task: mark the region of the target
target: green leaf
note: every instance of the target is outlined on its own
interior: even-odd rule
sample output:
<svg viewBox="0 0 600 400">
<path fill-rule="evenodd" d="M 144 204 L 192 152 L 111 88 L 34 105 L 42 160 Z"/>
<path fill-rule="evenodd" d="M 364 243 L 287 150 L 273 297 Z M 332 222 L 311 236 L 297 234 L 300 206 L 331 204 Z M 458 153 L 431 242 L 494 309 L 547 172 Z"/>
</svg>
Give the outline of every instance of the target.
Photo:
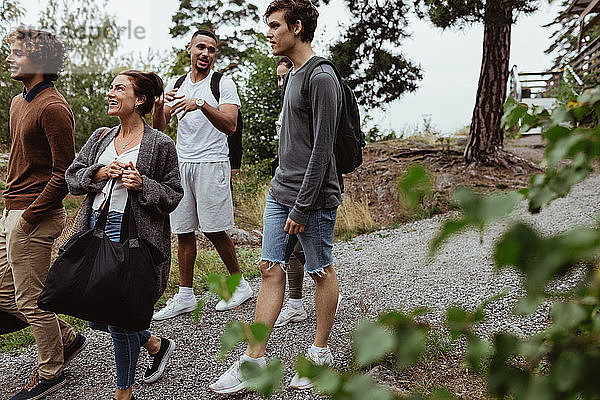
<svg viewBox="0 0 600 400">
<path fill-rule="evenodd" d="M 208 301 L 208 297 L 204 295 L 200 301 L 198 301 L 197 305 L 193 312 L 193 316 L 194 324 L 198 325 L 201 309 L 205 306 Z"/>
<path fill-rule="evenodd" d="M 408 208 L 413 209 L 420 205 L 424 197 L 432 192 L 432 179 L 430 174 L 422 165 L 413 165 L 408 170 L 399 180 L 397 186 L 400 194 L 404 203 Z"/>
<path fill-rule="evenodd" d="M 242 323 L 238 321 L 230 321 L 226 326 L 220 340 L 220 347 L 218 357 L 222 359 L 234 348 L 241 342 L 245 341 L 245 335 L 244 328 Z"/>
<path fill-rule="evenodd" d="M 426 334 L 424 329 L 420 328 L 408 328 L 396 332 L 396 342 L 397 346 L 395 351 L 397 364 L 398 368 L 404 368 L 408 366 L 413 365 L 426 350 Z"/>
<path fill-rule="evenodd" d="M 475 335 L 471 335 L 468 339 L 467 348 L 466 360 L 470 368 L 476 373 L 481 372 L 484 362 L 487 358 L 492 352 L 491 345 L 487 341 L 477 337 Z"/>
<path fill-rule="evenodd" d="M 328 365 L 316 365 L 305 357 L 303 356 L 297 356 L 295 364 L 295 368 L 300 377 L 305 377 L 311 380 L 318 391 L 332 395 L 342 390 L 343 383 L 343 379 L 332 371 Z"/>
<path fill-rule="evenodd" d="M 360 367 L 376 362 L 392 351 L 396 345 L 395 338 L 390 331 L 375 323 L 366 320 L 360 322 L 355 329 L 353 333 L 353 345 L 356 363 Z"/>
<path fill-rule="evenodd" d="M 517 315 L 529 315 L 535 313 L 540 306 L 543 302 L 543 299 L 539 298 L 520 298 L 516 303 L 514 307 L 513 312 Z"/>
<path fill-rule="evenodd" d="M 372 400 L 390 400 L 394 397 L 391 392 L 376 384 L 370 376 L 358 374 L 350 377 L 344 386 L 344 392 L 348 395 L 343 397 L 347 399 L 358 400 L 363 400 L 367 399 Z"/>
<path fill-rule="evenodd" d="M 430 244 L 429 255 L 427 256 L 432 257 L 435 253 L 446 240 L 453 235 L 465 229 L 468 225 L 468 222 L 465 218 L 460 220 L 449 220 L 445 221 L 441 229 L 434 237 Z"/>
<path fill-rule="evenodd" d="M 275 358 L 270 360 L 265 367 L 261 367 L 257 363 L 251 362 L 242 363 L 240 367 L 243 376 L 247 381 L 247 387 L 252 390 L 259 393 L 265 398 L 270 398 L 274 393 L 278 392 L 281 386 L 281 382 L 284 375 L 284 367 L 280 360 Z"/>
<path fill-rule="evenodd" d="M 271 330 L 266 324 L 258 322 L 259 323 L 254 323 L 249 326 L 250 336 L 246 338 L 248 342 L 254 345 L 266 342 L 269 336 Z"/>
<path fill-rule="evenodd" d="M 548 237 L 542 237 L 530 227 L 519 222 L 505 232 L 496 244 L 494 252 L 495 267 L 500 270 L 506 267 L 511 266 L 524 275 L 524 287 L 530 301 L 538 301 L 543 294 L 546 286 L 549 282 L 572 268 L 578 262 L 591 259 L 594 253 L 600 246 L 600 231 L 587 228 L 577 228 L 567 232 Z M 526 311 L 521 304 L 520 311 Z"/>
<path fill-rule="evenodd" d="M 228 301 L 239 284 L 241 280 L 241 274 L 233 274 L 226 277 L 215 273 L 210 273 L 207 277 L 207 283 L 209 290 L 219 296 L 222 300 Z"/>
<path fill-rule="evenodd" d="M 429 397 L 430 400 L 453 400 L 457 398 L 453 395 L 453 394 L 448 391 L 444 389 L 437 389 L 433 391 Z"/>
<path fill-rule="evenodd" d="M 575 330 L 578 325 L 588 318 L 588 314 L 583 306 L 572 302 L 565 303 L 561 302 L 557 302 L 553 304 L 551 313 L 553 320 L 552 330 L 557 330 L 568 331 Z"/>
<path fill-rule="evenodd" d="M 445 222 L 441 230 L 433 239 L 430 245 L 430 256 L 438 250 L 442 243 L 452 235 L 469 227 L 477 229 L 481 232 L 484 227 L 505 216 L 511 212 L 522 199 L 522 194 L 515 192 L 511 192 L 504 194 L 495 194 L 486 196 L 477 194 L 466 188 L 457 188 L 454 193 L 455 200 L 463 211 L 463 217 L 459 219 L 451 220 Z"/>
<path fill-rule="evenodd" d="M 587 367 L 585 362 L 585 358 L 581 353 L 574 351 L 565 351 L 559 355 L 557 359 L 552 366 L 551 379 L 554 385 L 560 392 L 567 393 L 575 388 L 578 381 L 585 375 L 585 371 Z"/>
<path fill-rule="evenodd" d="M 463 332 L 470 324 L 469 315 L 467 311 L 460 307 L 456 306 L 449 306 L 446 311 L 446 319 L 448 327 L 451 331 L 453 330 Z"/>
</svg>

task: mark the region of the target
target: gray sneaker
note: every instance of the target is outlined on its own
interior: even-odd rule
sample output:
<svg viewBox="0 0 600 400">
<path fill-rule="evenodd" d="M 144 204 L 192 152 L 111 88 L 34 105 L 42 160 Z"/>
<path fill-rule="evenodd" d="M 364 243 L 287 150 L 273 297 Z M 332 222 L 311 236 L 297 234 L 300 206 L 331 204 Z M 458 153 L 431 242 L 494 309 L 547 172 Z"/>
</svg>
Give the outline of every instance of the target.
<svg viewBox="0 0 600 400">
<path fill-rule="evenodd" d="M 307 319 L 307 314 L 304 308 L 298 309 L 286 305 L 281 311 L 274 325 L 275 328 L 284 326 L 292 322 L 299 322 Z"/>
</svg>

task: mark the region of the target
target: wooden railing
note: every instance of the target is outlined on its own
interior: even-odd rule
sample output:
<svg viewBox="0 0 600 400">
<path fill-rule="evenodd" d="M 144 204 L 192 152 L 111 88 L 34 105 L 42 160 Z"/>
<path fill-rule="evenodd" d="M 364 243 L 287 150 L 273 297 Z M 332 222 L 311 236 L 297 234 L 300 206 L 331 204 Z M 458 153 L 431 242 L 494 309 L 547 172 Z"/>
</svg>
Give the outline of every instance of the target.
<svg viewBox="0 0 600 400">
<path fill-rule="evenodd" d="M 582 49 L 578 56 L 572 60 L 569 64 L 574 70 L 580 78 L 582 78 L 586 85 L 594 84 L 598 84 L 600 76 L 600 36 L 599 36 Z"/>
</svg>

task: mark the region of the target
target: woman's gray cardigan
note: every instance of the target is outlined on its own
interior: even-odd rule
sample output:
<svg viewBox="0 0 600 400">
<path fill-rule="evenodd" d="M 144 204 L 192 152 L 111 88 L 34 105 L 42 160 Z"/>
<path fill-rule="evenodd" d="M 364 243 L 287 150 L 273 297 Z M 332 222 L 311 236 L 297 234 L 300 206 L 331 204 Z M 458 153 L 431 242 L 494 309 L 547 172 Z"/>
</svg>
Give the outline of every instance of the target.
<svg viewBox="0 0 600 400">
<path fill-rule="evenodd" d="M 171 236 L 169 215 L 176 207 L 183 196 L 183 190 L 181 185 L 175 144 L 170 137 L 144 123 L 144 130 L 140 146 L 136 167 L 143 179 L 143 191 L 129 191 L 132 209 L 140 236 L 154 244 L 166 257 L 166 261 L 155 267 L 156 285 L 154 295 L 155 303 L 167 287 L 171 262 Z M 83 231 L 89 229 L 93 202 L 96 194 L 100 192 L 109 180 L 105 180 L 94 183 L 92 178 L 98 169 L 105 165 L 98 163 L 99 157 L 116 136 L 120 129 L 120 125 L 109 129 L 103 136 L 107 128 L 99 128 L 90 137 L 66 172 L 65 176 L 69 191 L 73 195 L 87 195 L 82 206 L 78 230 Z"/>
</svg>

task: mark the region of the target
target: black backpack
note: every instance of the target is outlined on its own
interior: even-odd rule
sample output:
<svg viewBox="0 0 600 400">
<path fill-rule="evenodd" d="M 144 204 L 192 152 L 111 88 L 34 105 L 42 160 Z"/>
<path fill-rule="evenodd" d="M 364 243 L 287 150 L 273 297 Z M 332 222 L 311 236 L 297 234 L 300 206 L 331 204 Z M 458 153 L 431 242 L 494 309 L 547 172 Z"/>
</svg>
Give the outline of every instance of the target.
<svg viewBox="0 0 600 400">
<path fill-rule="evenodd" d="M 229 157 L 232 170 L 233 169 L 240 169 L 242 156 L 242 138 L 243 122 L 241 110 L 238 110 L 238 116 L 235 134 L 227 137 L 229 152 Z M 220 81 L 223 75 L 222 73 L 215 71 L 212 76 L 210 85 L 211 87 L 211 91 L 218 103 L 220 99 Z M 187 74 L 178 78 L 178 79 L 175 83 L 174 88 L 179 88 L 183 83 L 187 75 Z"/>
<path fill-rule="evenodd" d="M 309 90 L 309 80 L 314 69 L 321 64 L 327 64 L 332 67 L 341 86 L 342 92 L 342 103 L 340 113 L 334 150 L 336 158 L 336 164 L 338 173 L 346 174 L 352 172 L 362 164 L 362 149 L 366 146 L 365 136 L 360 127 L 361 121 L 357 102 L 353 92 L 350 88 L 342 79 L 336 67 L 331 61 L 321 57 L 313 56 L 304 67 L 306 70 L 301 89 L 301 93 L 310 115 L 311 125 L 312 132 L 312 108 L 310 103 Z M 282 93 L 282 100 L 283 98 L 291 70 L 285 75 Z"/>
</svg>

